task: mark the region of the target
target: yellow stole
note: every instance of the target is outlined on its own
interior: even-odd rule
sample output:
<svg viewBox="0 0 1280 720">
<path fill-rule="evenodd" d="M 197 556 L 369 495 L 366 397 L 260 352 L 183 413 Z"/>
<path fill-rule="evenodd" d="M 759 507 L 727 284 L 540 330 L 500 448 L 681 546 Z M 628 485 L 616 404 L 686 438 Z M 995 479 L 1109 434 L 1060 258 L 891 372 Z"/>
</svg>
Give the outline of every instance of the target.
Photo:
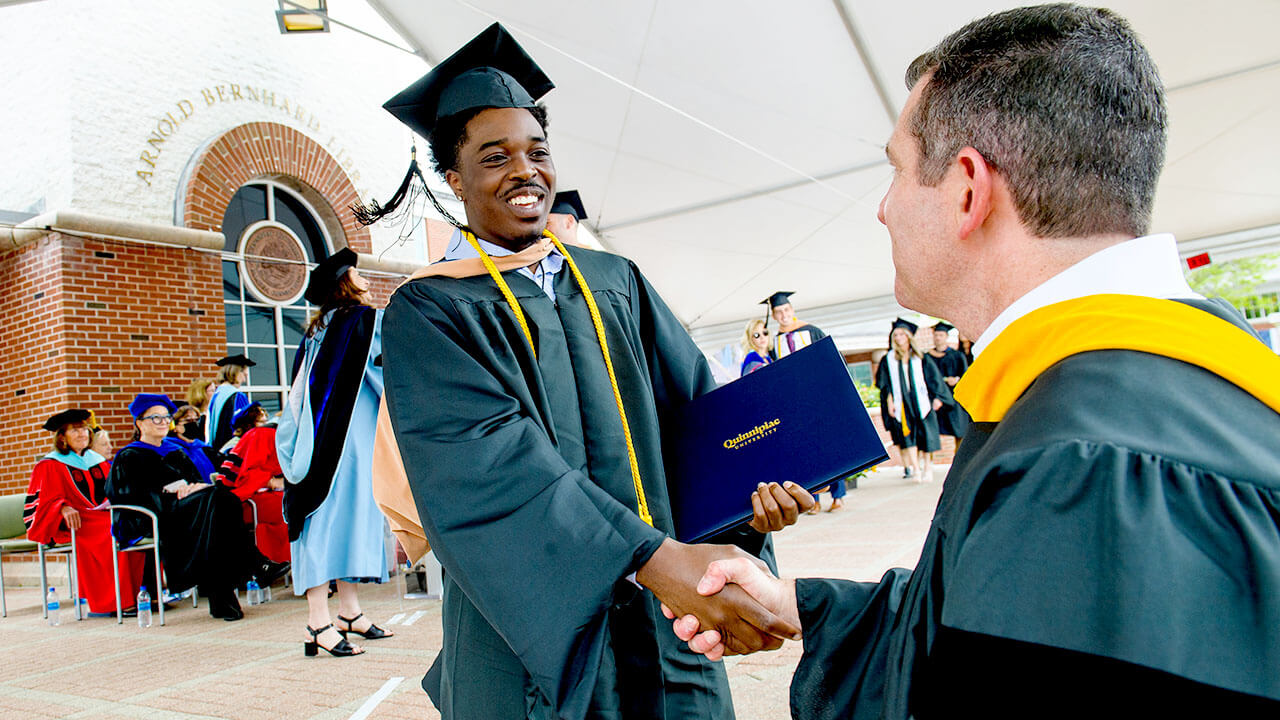
<svg viewBox="0 0 1280 720">
<path fill-rule="evenodd" d="M 600 313 L 587 282 L 563 244 L 547 230 L 542 239 L 519 253 L 493 258 L 484 251 L 473 234 L 464 230 L 463 234 L 480 257 L 430 265 L 415 272 L 410 279 L 441 275 L 458 278 L 489 274 L 511 308 L 536 358 L 536 349 L 522 308 L 503 278 L 501 273 L 529 266 L 546 257 L 553 246 L 559 250 L 583 295 L 594 325 L 625 437 L 631 474 L 637 497 L 638 513 L 642 520 L 651 526 L 653 522 L 641 481 L 638 464 L 619 387 L 617 383 Z M 373 494 L 389 525 L 413 563 L 430 549 L 408 483 L 383 396 L 380 404 L 373 458 Z"/>
<path fill-rule="evenodd" d="M 1075 354 L 1099 350 L 1132 350 L 1172 358 L 1203 368 L 1240 387 L 1280 413 L 1280 388 L 1273 379 L 1280 376 L 1280 357 L 1246 331 L 1210 313 L 1176 301 L 1128 295 L 1102 294 L 1065 301 L 1037 309 L 1009 325 L 977 358 L 953 390 L 956 398 L 976 422 L 998 422 L 1040 374 L 1056 363 Z"/>
</svg>

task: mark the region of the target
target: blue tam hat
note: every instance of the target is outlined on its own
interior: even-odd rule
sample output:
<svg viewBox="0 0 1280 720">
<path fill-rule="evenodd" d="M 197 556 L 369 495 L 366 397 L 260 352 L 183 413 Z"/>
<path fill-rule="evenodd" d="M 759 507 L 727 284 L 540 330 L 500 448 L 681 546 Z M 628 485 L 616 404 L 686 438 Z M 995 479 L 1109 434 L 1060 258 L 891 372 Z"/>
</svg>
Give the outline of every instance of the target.
<svg viewBox="0 0 1280 720">
<path fill-rule="evenodd" d="M 170 414 L 176 413 L 177 407 L 166 394 L 157 394 L 143 393 L 137 395 L 129 404 L 129 412 L 136 419 L 140 417 L 147 409 L 158 405 L 166 407 Z"/>
<path fill-rule="evenodd" d="M 239 424 L 241 420 L 256 409 L 261 407 L 261 402 L 255 401 L 233 413 L 231 423 L 233 427 Z"/>
</svg>

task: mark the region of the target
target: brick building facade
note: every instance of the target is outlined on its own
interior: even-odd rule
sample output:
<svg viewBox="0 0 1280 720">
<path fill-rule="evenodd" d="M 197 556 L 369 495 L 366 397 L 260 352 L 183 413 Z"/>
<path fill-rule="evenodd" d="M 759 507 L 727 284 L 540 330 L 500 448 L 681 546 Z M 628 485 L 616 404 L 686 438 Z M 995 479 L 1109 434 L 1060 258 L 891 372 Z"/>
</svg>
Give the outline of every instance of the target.
<svg viewBox="0 0 1280 720">
<path fill-rule="evenodd" d="M 297 191 L 327 230 L 328 252 L 346 246 L 362 254 L 361 265 L 373 281 L 376 303 L 381 307 L 414 264 L 380 261 L 373 256 L 369 230 L 355 222 L 349 207 L 359 199 L 354 186 L 335 158 L 315 141 L 291 127 L 261 121 L 232 128 L 207 146 L 193 161 L 182 204 L 185 227 L 119 221 L 78 213 L 49 213 L 11 230 L 7 249 L 0 252 L 0 340 L 8 350 L 0 364 L 0 429 L 7 441 L 0 448 L 0 494 L 24 491 L 33 463 L 51 448 L 51 436 L 39 427 L 48 416 L 69 406 L 93 409 L 119 448 L 133 433 L 127 403 L 138 392 L 165 392 L 178 401 L 193 380 L 214 375 L 213 361 L 230 351 L 225 306 L 226 263 L 242 267 L 251 260 L 234 250 L 241 240 L 223 235 L 224 215 L 235 191 L 247 183 L 267 179 Z M 431 259 L 440 257 L 451 230 L 441 222 L 427 221 Z"/>
</svg>

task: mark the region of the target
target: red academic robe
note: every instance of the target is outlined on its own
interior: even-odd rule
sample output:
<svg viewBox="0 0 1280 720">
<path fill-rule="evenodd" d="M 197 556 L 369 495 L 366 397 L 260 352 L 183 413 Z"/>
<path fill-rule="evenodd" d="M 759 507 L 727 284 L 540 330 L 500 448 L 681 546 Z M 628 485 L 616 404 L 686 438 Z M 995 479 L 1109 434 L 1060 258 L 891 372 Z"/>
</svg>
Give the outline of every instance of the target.
<svg viewBox="0 0 1280 720">
<path fill-rule="evenodd" d="M 94 508 L 105 500 L 104 483 L 110 468 L 109 462 L 104 461 L 86 471 L 70 466 L 50 456 L 36 463 L 27 493 L 24 519 L 28 526 L 27 539 L 41 544 L 70 542 L 71 534 L 61 514 L 62 507 L 69 506 L 80 513 L 81 527 L 76 534 L 77 568 L 80 595 L 86 599 L 91 613 L 114 613 L 116 609 L 114 590 L 112 586 L 111 527 L 109 511 Z M 127 608 L 133 608 L 149 553 L 118 552 L 121 603 Z"/>
<path fill-rule="evenodd" d="M 276 427 L 265 426 L 252 429 L 245 433 L 232 449 L 220 470 L 219 481 L 230 488 L 235 495 L 245 502 L 245 522 L 253 522 L 252 510 L 248 504 L 251 500 L 257 508 L 256 543 L 260 552 L 273 562 L 285 562 L 290 560 L 288 528 L 283 517 L 282 504 L 283 492 L 267 489 L 270 478 L 282 475 L 275 448 Z"/>
</svg>

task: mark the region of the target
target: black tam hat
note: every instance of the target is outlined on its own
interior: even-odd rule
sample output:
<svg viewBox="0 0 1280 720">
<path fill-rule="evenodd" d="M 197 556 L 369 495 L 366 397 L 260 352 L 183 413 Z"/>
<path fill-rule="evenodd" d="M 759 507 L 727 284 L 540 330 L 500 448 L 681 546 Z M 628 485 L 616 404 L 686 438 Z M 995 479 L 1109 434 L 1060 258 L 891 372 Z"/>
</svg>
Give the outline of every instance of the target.
<svg viewBox="0 0 1280 720">
<path fill-rule="evenodd" d="M 430 137 L 440 120 L 472 110 L 492 108 L 533 108 L 541 97 L 554 88 L 554 84 L 504 27 L 495 22 L 417 81 L 387 101 L 382 107 L 420 136 Z M 460 225 L 439 204 L 431 193 L 417 163 L 415 154 L 401 186 L 384 207 L 373 200 L 367 205 L 353 208 L 358 220 L 367 225 L 391 214 L 410 196 L 416 194 L 411 182 L 416 177 L 437 210 L 455 225 Z"/>
<path fill-rule="evenodd" d="M 216 361 L 215 366 L 222 367 L 229 365 L 236 365 L 246 367 L 252 367 L 257 363 L 242 354 L 237 354 L 224 357 Z"/>
<path fill-rule="evenodd" d="M 949 332 L 955 327 L 943 321 L 935 324 L 932 329 L 936 332 L 940 331 L 943 332 Z"/>
<path fill-rule="evenodd" d="M 328 301 L 342 276 L 346 274 L 349 269 L 358 265 L 358 255 L 349 248 L 342 248 L 329 257 L 322 261 L 311 271 L 308 286 L 304 294 L 305 299 L 314 306 L 322 306 Z"/>
<path fill-rule="evenodd" d="M 550 212 L 560 214 L 570 215 L 574 216 L 576 220 L 581 221 L 588 218 L 579 194 L 577 190 L 569 190 L 556 193 Z"/>
<path fill-rule="evenodd" d="M 62 428 L 72 423 L 87 422 L 92 416 L 91 412 L 83 409 L 74 408 L 63 411 L 52 416 L 43 424 L 42 428 L 47 431 L 56 432 Z"/>
<path fill-rule="evenodd" d="M 901 327 L 905 329 L 913 335 L 918 331 L 918 325 L 901 318 L 898 318 L 892 323 L 891 332 Z"/>
</svg>

